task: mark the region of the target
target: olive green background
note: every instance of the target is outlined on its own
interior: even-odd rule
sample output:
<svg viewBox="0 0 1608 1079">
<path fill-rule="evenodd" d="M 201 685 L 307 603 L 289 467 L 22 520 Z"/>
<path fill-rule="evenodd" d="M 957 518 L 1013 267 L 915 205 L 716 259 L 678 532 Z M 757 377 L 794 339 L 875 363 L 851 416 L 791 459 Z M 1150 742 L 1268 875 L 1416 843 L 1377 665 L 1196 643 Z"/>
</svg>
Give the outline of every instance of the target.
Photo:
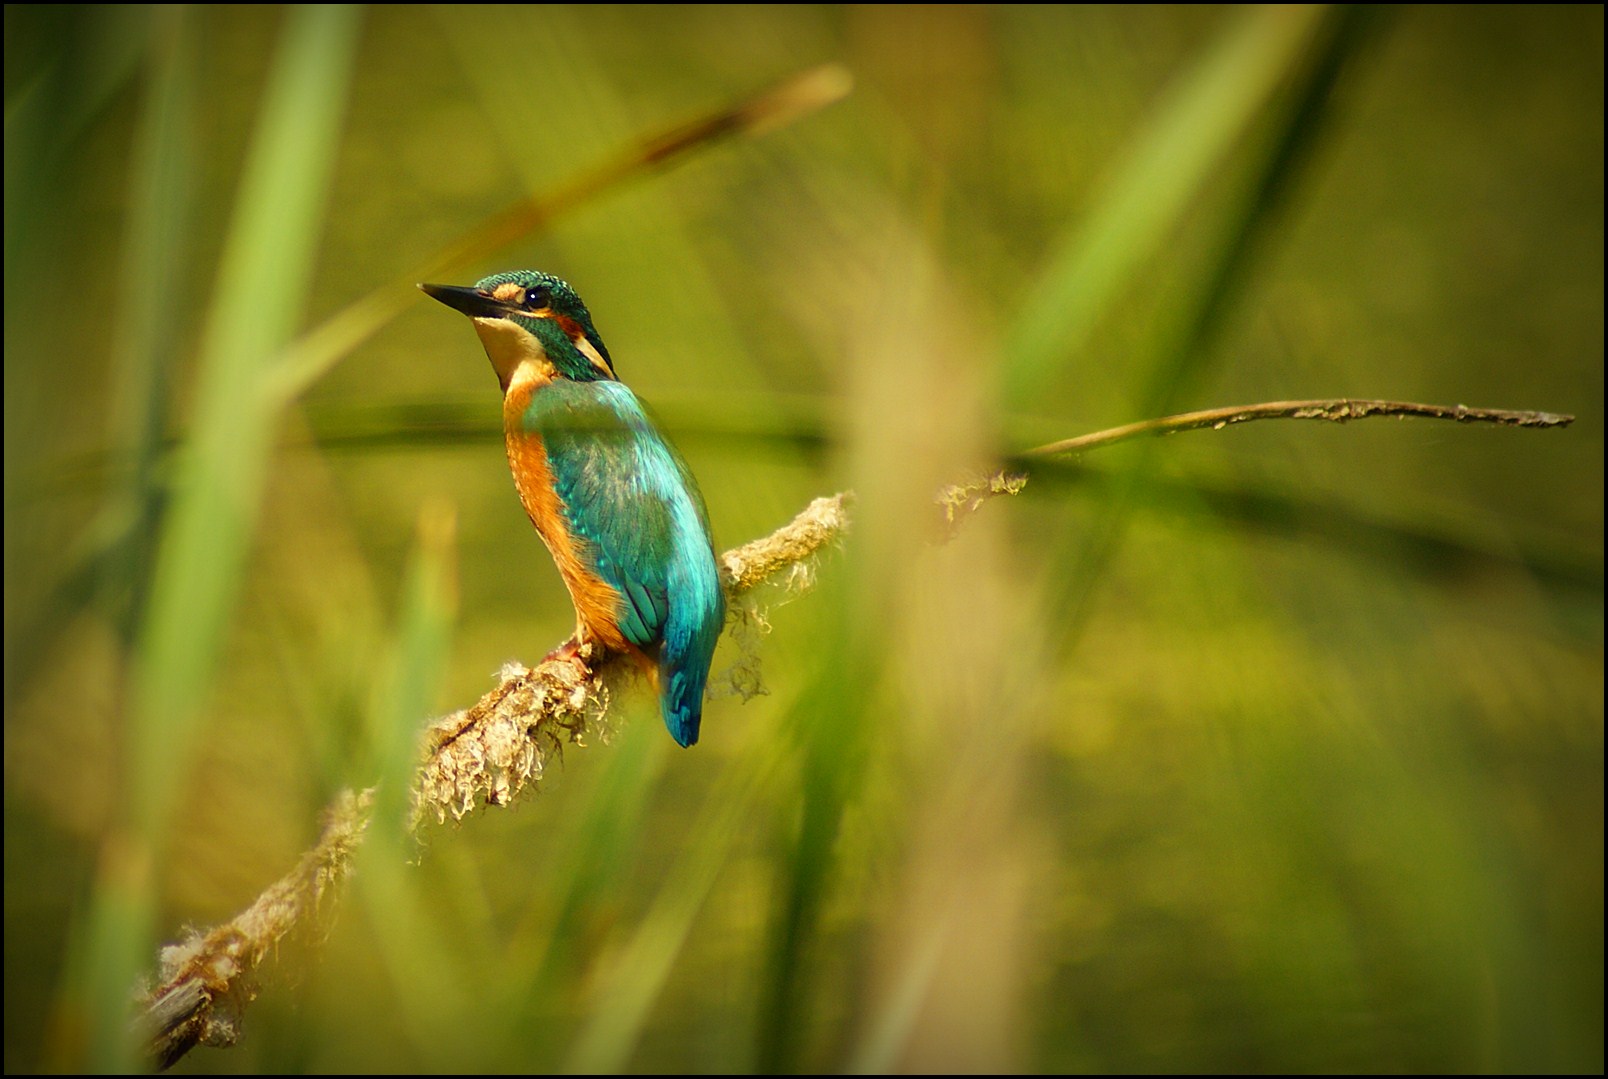
<svg viewBox="0 0 1608 1079">
<path fill-rule="evenodd" d="M 452 279 L 529 266 L 562 275 L 583 295 L 625 381 L 653 406 L 699 477 L 722 549 L 770 532 L 820 494 L 856 489 L 855 528 L 805 592 L 760 594 L 764 629 L 727 634 L 714 668 L 760 664 L 765 695 L 711 698 L 697 748 L 676 750 L 642 689 L 619 685 L 608 721 L 521 799 L 399 849 L 385 827 L 319 934 L 278 948 L 234 1050 L 197 1049 L 177 1071 L 1588 1071 L 1603 1069 L 1603 10 L 1428 7 L 1366 12 L 1165 8 L 377 7 L 361 12 L 7 6 L 5 20 L 5 1069 L 114 1067 L 124 988 L 184 926 L 221 922 L 294 864 L 336 791 L 402 772 L 423 719 L 472 703 L 506 659 L 535 662 L 573 628 L 566 594 L 510 489 L 492 372 L 464 320 L 420 295 L 288 404 L 271 394 L 280 348 L 521 198 L 549 191 L 639 140 L 829 60 L 853 75 L 849 97 L 781 128 L 721 142 L 602 190 Z M 1331 395 L 1548 410 L 1578 417 L 1563 431 L 1434 422 L 1261 423 L 1121 447 L 1035 473 L 1023 494 L 989 503 L 946 543 L 929 507 L 936 486 L 1029 446 L 1173 410 Z"/>
</svg>

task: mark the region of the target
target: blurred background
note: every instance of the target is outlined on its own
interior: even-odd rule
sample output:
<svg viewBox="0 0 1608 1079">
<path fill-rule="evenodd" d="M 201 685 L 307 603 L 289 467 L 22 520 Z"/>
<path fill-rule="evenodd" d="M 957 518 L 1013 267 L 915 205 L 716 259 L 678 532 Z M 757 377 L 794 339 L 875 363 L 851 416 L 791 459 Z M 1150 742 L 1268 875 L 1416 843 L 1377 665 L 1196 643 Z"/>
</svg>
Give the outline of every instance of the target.
<svg viewBox="0 0 1608 1079">
<path fill-rule="evenodd" d="M 1411 9 L 654 7 L 102 8 L 8 5 L 5 14 L 5 1070 L 126 1065 L 120 1010 L 162 943 L 230 917 L 297 862 L 336 791 L 399 773 L 426 718 L 472 704 L 507 659 L 534 663 L 574 627 L 568 598 L 511 490 L 494 375 L 468 326 L 406 285 L 451 245 L 524 197 L 574 194 L 517 239 L 472 249 L 448 282 L 521 267 L 558 273 L 583 295 L 624 379 L 655 409 L 701 481 L 721 549 L 769 533 L 818 495 L 856 489 L 855 529 L 805 593 L 761 592 L 754 630 L 723 641 L 700 745 L 677 751 L 645 692 L 622 689 L 607 720 L 515 805 L 431 830 L 422 851 L 379 838 L 321 929 L 275 949 L 237 1048 L 195 1050 L 177 1071 L 1600 1071 L 1603 1067 L 1603 9 Z M 931 500 L 939 485 L 1038 444 L 1170 411 L 1329 395 L 1572 412 L 1572 428 L 1534 431 L 1433 422 L 1263 423 L 1124 446 L 1049 467 L 942 543 Z M 575 179 L 659 133 L 826 61 L 844 65 L 854 91 L 836 104 L 608 183 Z M 759 663 L 765 694 L 743 702 L 722 672 Z"/>
</svg>

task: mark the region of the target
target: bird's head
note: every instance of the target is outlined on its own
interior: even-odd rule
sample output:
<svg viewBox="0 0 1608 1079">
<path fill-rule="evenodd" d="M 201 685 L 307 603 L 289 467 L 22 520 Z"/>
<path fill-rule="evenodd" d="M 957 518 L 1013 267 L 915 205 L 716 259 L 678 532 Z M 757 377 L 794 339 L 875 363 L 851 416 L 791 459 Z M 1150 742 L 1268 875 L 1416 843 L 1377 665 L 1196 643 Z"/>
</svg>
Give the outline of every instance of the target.
<svg viewBox="0 0 1608 1079">
<path fill-rule="evenodd" d="M 425 293 L 471 318 L 505 392 L 524 366 L 530 376 L 547 380 L 561 378 L 577 381 L 615 380 L 611 359 L 583 301 L 565 281 L 544 272 L 526 270 L 501 273 L 484 278 L 471 287 L 419 284 Z"/>
</svg>

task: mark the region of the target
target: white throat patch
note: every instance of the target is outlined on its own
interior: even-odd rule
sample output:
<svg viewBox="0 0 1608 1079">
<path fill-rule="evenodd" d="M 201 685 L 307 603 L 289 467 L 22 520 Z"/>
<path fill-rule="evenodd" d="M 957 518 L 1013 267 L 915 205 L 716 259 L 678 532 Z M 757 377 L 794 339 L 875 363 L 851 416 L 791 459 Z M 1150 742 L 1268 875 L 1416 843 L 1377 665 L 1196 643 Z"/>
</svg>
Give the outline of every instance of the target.
<svg viewBox="0 0 1608 1079">
<path fill-rule="evenodd" d="M 500 318 L 474 318 L 473 325 L 505 391 L 514 381 L 521 368 L 526 368 L 520 379 L 535 378 L 545 381 L 551 380 L 556 372 L 539 340 L 515 324 Z"/>
</svg>

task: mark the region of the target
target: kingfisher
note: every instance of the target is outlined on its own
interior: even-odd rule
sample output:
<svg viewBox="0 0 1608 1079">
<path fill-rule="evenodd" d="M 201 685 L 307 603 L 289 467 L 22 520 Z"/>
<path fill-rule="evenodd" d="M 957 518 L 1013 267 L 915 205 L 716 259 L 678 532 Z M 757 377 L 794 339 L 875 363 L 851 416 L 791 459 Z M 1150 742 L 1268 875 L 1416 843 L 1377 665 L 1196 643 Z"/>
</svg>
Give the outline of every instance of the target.
<svg viewBox="0 0 1608 1079">
<path fill-rule="evenodd" d="M 551 555 L 571 597 L 577 619 L 576 635 L 553 655 L 572 654 L 588 643 L 632 657 L 655 683 L 665 724 L 677 744 L 688 748 L 698 740 L 704 692 L 713 653 L 724 622 L 724 600 L 703 499 L 690 469 L 656 426 L 635 394 L 619 380 L 610 356 L 585 304 L 567 282 L 547 273 L 525 270 L 489 275 L 471 287 L 419 284 L 422 291 L 471 319 L 502 388 L 506 453 L 523 507 Z"/>
</svg>

